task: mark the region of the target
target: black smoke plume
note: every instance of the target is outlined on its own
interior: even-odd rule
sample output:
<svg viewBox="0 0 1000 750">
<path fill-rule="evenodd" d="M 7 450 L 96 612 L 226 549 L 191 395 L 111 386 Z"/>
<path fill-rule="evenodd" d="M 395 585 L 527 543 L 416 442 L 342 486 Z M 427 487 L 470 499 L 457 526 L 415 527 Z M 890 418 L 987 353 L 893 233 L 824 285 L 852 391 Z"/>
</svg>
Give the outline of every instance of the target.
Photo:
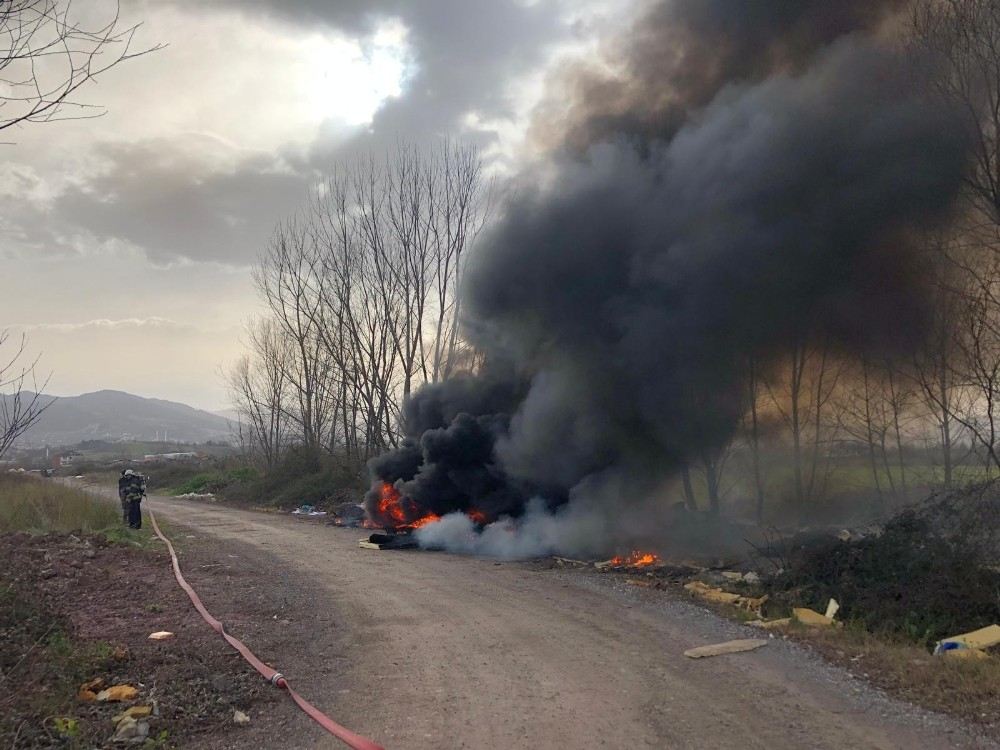
<svg viewBox="0 0 1000 750">
<path fill-rule="evenodd" d="M 624 76 L 613 88 L 576 98 L 559 153 L 528 172 L 469 266 L 464 289 L 465 331 L 489 363 L 482 374 L 430 386 L 413 395 L 405 409 L 403 449 L 371 462 L 372 475 L 436 514 L 477 508 L 492 518 L 523 513 L 530 499 L 540 497 L 549 510 L 569 501 L 605 504 L 645 497 L 687 462 L 728 442 L 746 409 L 746 364 L 774 362 L 794 342 L 820 336 L 845 351 L 913 343 L 923 326 L 926 271 L 919 261 L 918 234 L 947 219 L 961 183 L 967 148 L 953 116 L 929 103 L 893 45 L 873 28 L 901 3 L 679 0 L 655 4 L 622 52 Z"/>
</svg>

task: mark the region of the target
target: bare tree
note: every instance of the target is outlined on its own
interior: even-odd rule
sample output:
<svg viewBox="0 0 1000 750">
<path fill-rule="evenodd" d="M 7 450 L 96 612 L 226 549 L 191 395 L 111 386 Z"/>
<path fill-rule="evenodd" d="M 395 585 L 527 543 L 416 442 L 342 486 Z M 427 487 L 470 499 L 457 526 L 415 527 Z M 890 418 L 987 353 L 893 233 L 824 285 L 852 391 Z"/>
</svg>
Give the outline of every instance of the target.
<svg viewBox="0 0 1000 750">
<path fill-rule="evenodd" d="M 433 169 L 437 175 L 432 198 L 435 202 L 431 223 L 437 316 L 435 321 L 432 359 L 429 380 L 435 382 L 450 377 L 463 359 L 460 353 L 461 287 L 466 249 L 472 245 L 489 219 L 494 202 L 495 182 L 484 178 L 482 161 L 477 149 L 444 142 L 434 155 Z"/>
<path fill-rule="evenodd" d="M 959 342 L 958 321 L 966 316 L 962 312 L 965 296 L 955 285 L 953 280 L 942 279 L 935 289 L 930 308 L 933 313 L 926 342 L 915 351 L 912 362 L 906 373 L 917 386 L 917 394 L 937 434 L 942 468 L 942 479 L 945 487 L 952 487 L 955 479 L 955 450 L 963 427 L 954 415 L 969 413 L 968 392 L 959 387 L 964 378 Z"/>
<path fill-rule="evenodd" d="M 275 323 L 289 343 L 294 356 L 283 361 L 285 379 L 293 389 L 297 400 L 296 409 L 288 415 L 297 424 L 304 447 L 318 451 L 325 441 L 337 391 L 329 358 L 318 331 L 323 279 L 321 271 L 322 257 L 311 228 L 299 221 L 288 221 L 279 226 L 262 257 L 254 275 L 258 289 L 269 307 Z"/>
<path fill-rule="evenodd" d="M 952 403 L 951 411 L 953 418 L 966 428 L 985 452 L 988 467 L 1000 470 L 1000 365 L 1000 307 L 997 295 L 1000 291 L 1000 276 L 992 270 L 976 278 L 978 283 L 968 289 L 961 313 L 959 335 L 956 342 L 960 351 L 962 368 L 952 376 L 960 379 L 959 386 L 971 392 L 972 396 L 965 404 L 966 408 L 958 411 Z"/>
<path fill-rule="evenodd" d="M 913 43 L 919 55 L 929 55 L 933 63 L 932 93 L 955 106 L 964 114 L 974 152 L 974 164 L 967 174 L 966 180 L 975 206 L 992 222 L 1000 222 L 1000 6 L 993 0 L 921 0 L 913 7 L 912 18 Z"/>
<path fill-rule="evenodd" d="M 126 25 L 121 23 L 119 5 L 115 3 L 103 19 L 88 26 L 79 17 L 71 0 L 1 0 L 0 5 L 0 130 L 23 124 L 101 116 L 105 110 L 74 98 L 82 87 L 121 63 L 159 49 L 162 45 L 138 49 L 134 48 L 134 38 L 140 24 Z"/>
<path fill-rule="evenodd" d="M 751 356 L 747 364 L 747 381 L 746 390 L 747 408 L 745 412 L 745 429 L 750 452 L 755 495 L 755 516 L 758 523 L 763 523 L 765 497 L 764 482 L 761 461 L 761 441 L 762 421 L 760 411 L 760 401 L 765 388 L 757 359 Z"/>
<path fill-rule="evenodd" d="M 913 391 L 895 369 L 892 362 L 876 359 L 863 352 L 850 372 L 851 377 L 839 393 L 835 401 L 835 416 L 842 437 L 860 447 L 866 456 L 879 512 L 884 511 L 887 497 L 896 497 L 905 490 L 907 481 L 904 448 L 904 427 L 913 398 Z"/>
<path fill-rule="evenodd" d="M 721 510 L 722 482 L 726 464 L 731 454 L 733 445 L 731 441 L 721 446 L 708 448 L 699 455 L 699 465 L 704 477 L 707 496 L 709 504 L 709 512 L 718 516 Z"/>
<path fill-rule="evenodd" d="M 459 332 L 460 284 L 465 255 L 489 216 L 491 190 L 477 150 L 446 142 L 428 153 L 402 143 L 377 160 L 372 154 L 340 165 L 315 192 L 307 208 L 278 228 L 254 272 L 255 283 L 279 330 L 294 354 L 287 366 L 286 378 L 297 398 L 290 415 L 304 444 L 361 460 L 399 443 L 401 407 L 416 387 L 453 375 L 465 354 Z"/>
<path fill-rule="evenodd" d="M 45 397 L 42 393 L 48 382 L 48 377 L 40 384 L 35 376 L 38 359 L 27 359 L 27 338 L 22 334 L 18 340 L 12 340 L 9 331 L 3 329 L 0 333 L 0 353 L 6 348 L 8 353 L 0 356 L 0 458 L 38 420 L 55 399 Z M 30 389 L 25 388 L 30 384 Z"/>
<path fill-rule="evenodd" d="M 276 465 L 289 438 L 290 426 L 290 393 L 292 389 L 287 376 L 294 354 L 289 343 L 273 319 L 260 319 L 249 322 L 248 327 L 250 354 L 244 356 L 229 370 L 227 377 L 231 401 L 239 416 L 239 427 L 241 443 L 252 458 L 259 459 L 264 468 L 269 470 Z"/>
<path fill-rule="evenodd" d="M 968 431 L 985 454 L 988 466 L 999 468 L 997 447 L 1000 410 L 1000 270 L 998 233 L 1000 229 L 1000 5 L 993 0 L 921 0 L 912 7 L 912 42 L 918 61 L 927 57 L 932 64 L 930 93 L 963 115 L 972 151 L 972 163 L 966 174 L 968 207 L 955 235 L 935 244 L 958 276 L 948 279 L 948 299 L 943 300 L 949 326 L 919 364 L 918 375 L 924 400 L 930 404 L 942 435 L 946 484 L 953 482 L 952 426 L 956 424 Z"/>
<path fill-rule="evenodd" d="M 689 511 L 697 511 L 698 507 L 691 477 L 690 468 L 688 464 L 684 464 L 680 470 L 682 481 L 682 489 L 684 498 L 685 506 Z"/>
<path fill-rule="evenodd" d="M 818 484 L 826 479 L 826 473 L 821 471 L 821 462 L 829 454 L 821 455 L 822 448 L 832 443 L 831 436 L 827 433 L 826 410 L 836 390 L 843 367 L 833 357 L 828 342 L 823 341 L 814 345 L 803 334 L 793 342 L 789 355 L 787 374 L 783 384 L 767 382 L 766 387 L 772 401 L 786 424 L 792 439 L 794 490 L 797 505 L 804 510 L 806 501 L 816 496 L 821 488 Z"/>
<path fill-rule="evenodd" d="M 384 271 L 388 252 L 381 247 L 382 227 L 370 214 L 378 199 L 370 187 L 374 180 L 374 164 L 370 161 L 349 172 L 343 171 L 330 178 L 323 193 L 314 202 L 312 224 L 322 250 L 322 303 L 318 310 L 318 335 L 338 369 L 341 387 L 340 410 L 341 432 L 348 454 L 364 459 L 373 452 L 396 444 L 399 401 L 400 318 L 403 313 L 402 296 L 394 290 L 394 279 Z"/>
</svg>

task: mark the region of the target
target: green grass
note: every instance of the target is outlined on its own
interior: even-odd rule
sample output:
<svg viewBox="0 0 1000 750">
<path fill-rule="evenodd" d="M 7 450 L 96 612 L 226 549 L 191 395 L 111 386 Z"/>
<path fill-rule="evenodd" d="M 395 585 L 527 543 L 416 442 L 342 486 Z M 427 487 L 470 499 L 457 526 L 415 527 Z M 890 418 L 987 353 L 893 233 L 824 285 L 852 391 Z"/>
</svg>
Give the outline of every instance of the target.
<svg viewBox="0 0 1000 750">
<path fill-rule="evenodd" d="M 0 533 L 25 532 L 34 534 L 67 533 L 100 534 L 112 542 L 143 548 L 149 547 L 157 543 L 148 520 L 148 512 L 143 511 L 144 522 L 142 530 L 132 530 L 123 525 L 117 501 L 98 497 L 79 489 L 51 480 L 3 473 L 0 477 Z M 160 521 L 161 526 L 167 534 L 165 524 Z"/>
<path fill-rule="evenodd" d="M 87 533 L 101 532 L 121 525 L 120 510 L 114 503 L 102 500 L 75 488 L 50 480 L 6 474 L 0 476 L 0 532 L 24 531 L 34 533 L 67 532 L 75 531 Z"/>
<path fill-rule="evenodd" d="M 259 478 L 256 470 L 250 467 L 238 467 L 225 470 L 218 470 L 198 473 L 184 481 L 172 489 L 170 494 L 177 495 L 193 493 L 197 494 L 212 493 L 217 493 L 232 485 L 251 482 Z"/>
</svg>

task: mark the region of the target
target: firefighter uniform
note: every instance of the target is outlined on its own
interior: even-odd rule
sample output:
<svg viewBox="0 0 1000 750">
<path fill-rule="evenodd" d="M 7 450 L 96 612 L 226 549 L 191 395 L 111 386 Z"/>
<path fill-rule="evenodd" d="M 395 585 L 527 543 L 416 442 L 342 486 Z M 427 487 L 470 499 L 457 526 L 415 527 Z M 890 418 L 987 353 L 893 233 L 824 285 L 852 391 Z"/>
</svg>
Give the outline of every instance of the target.
<svg viewBox="0 0 1000 750">
<path fill-rule="evenodd" d="M 125 496 L 128 507 L 128 524 L 131 529 L 141 529 L 141 502 L 145 493 L 145 482 L 143 477 L 138 474 L 131 474 L 126 476 L 125 492 Z"/>
<path fill-rule="evenodd" d="M 125 469 L 123 470 L 118 481 L 118 491 L 122 513 L 122 522 L 126 525 L 128 522 L 128 502 L 126 496 L 126 488 L 128 480 Z"/>
</svg>

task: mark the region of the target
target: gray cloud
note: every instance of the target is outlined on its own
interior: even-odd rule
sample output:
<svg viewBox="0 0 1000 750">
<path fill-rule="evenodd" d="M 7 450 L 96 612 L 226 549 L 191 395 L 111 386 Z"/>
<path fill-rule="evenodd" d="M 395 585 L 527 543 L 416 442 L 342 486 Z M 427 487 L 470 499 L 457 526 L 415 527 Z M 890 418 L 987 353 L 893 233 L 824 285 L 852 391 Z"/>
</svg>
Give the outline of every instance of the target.
<svg viewBox="0 0 1000 750">
<path fill-rule="evenodd" d="M 161 263 L 183 258 L 236 265 L 251 265 L 277 222 L 299 208 L 307 195 L 312 171 L 302 163 L 295 166 L 275 155 L 258 154 L 242 155 L 213 140 L 194 135 L 174 140 L 160 138 L 128 143 L 101 143 L 91 151 L 103 166 L 96 171 L 78 176 L 53 198 L 41 201 L 20 198 L 20 211 L 6 217 L 22 245 L 48 252 L 67 251 L 81 235 L 100 242 L 122 240 L 143 249 L 152 260 Z"/>
<path fill-rule="evenodd" d="M 157 264 L 180 258 L 238 265 L 250 265 L 278 222 L 301 208 L 312 182 L 339 160 L 368 149 L 380 150 L 402 139 L 424 143 L 462 131 L 462 116 L 473 111 L 492 117 L 511 116 L 508 84 L 516 75 L 540 65 L 548 45 L 566 32 L 556 1 L 526 5 L 514 0 L 459 2 L 448 0 L 327 3 L 315 0 L 194 3 L 187 0 L 175 0 L 175 5 L 193 16 L 214 9 L 240 13 L 253 22 L 283 24 L 291 34 L 312 32 L 323 26 L 365 39 L 381 21 L 396 18 L 406 25 L 414 68 L 402 94 L 385 101 L 369 125 L 352 133 L 333 119 L 320 129 L 313 142 L 288 153 L 241 152 L 230 145 L 200 134 L 95 142 L 87 155 L 102 165 L 100 169 L 89 167 L 42 201 L 25 189 L 13 198 L 18 210 L 5 212 L 4 229 L 20 248 L 49 254 L 73 251 L 82 242 L 127 242 L 144 251 Z M 469 139 L 488 144 L 495 134 L 482 131 L 465 133 Z"/>
<path fill-rule="evenodd" d="M 210 7 L 232 7 L 245 13 L 258 14 L 307 30 L 321 24 L 354 35 L 370 35 L 379 20 L 398 19 L 406 26 L 415 69 L 402 95 L 385 103 L 369 127 L 345 144 L 339 138 L 320 138 L 313 158 L 322 161 L 366 147 L 379 148 L 400 138 L 419 141 L 451 134 L 459 130 L 462 115 L 473 110 L 493 116 L 510 115 L 508 84 L 518 75 L 539 66 L 552 44 L 564 39 L 571 30 L 559 2 L 546 0 L 531 4 L 512 0 L 377 0 L 373 2 L 323 2 L 319 0 L 216 0 Z M 469 134 L 487 142 L 491 138 L 489 131 Z M 191 0 L 175 0 L 183 5 L 191 5 Z"/>
</svg>

